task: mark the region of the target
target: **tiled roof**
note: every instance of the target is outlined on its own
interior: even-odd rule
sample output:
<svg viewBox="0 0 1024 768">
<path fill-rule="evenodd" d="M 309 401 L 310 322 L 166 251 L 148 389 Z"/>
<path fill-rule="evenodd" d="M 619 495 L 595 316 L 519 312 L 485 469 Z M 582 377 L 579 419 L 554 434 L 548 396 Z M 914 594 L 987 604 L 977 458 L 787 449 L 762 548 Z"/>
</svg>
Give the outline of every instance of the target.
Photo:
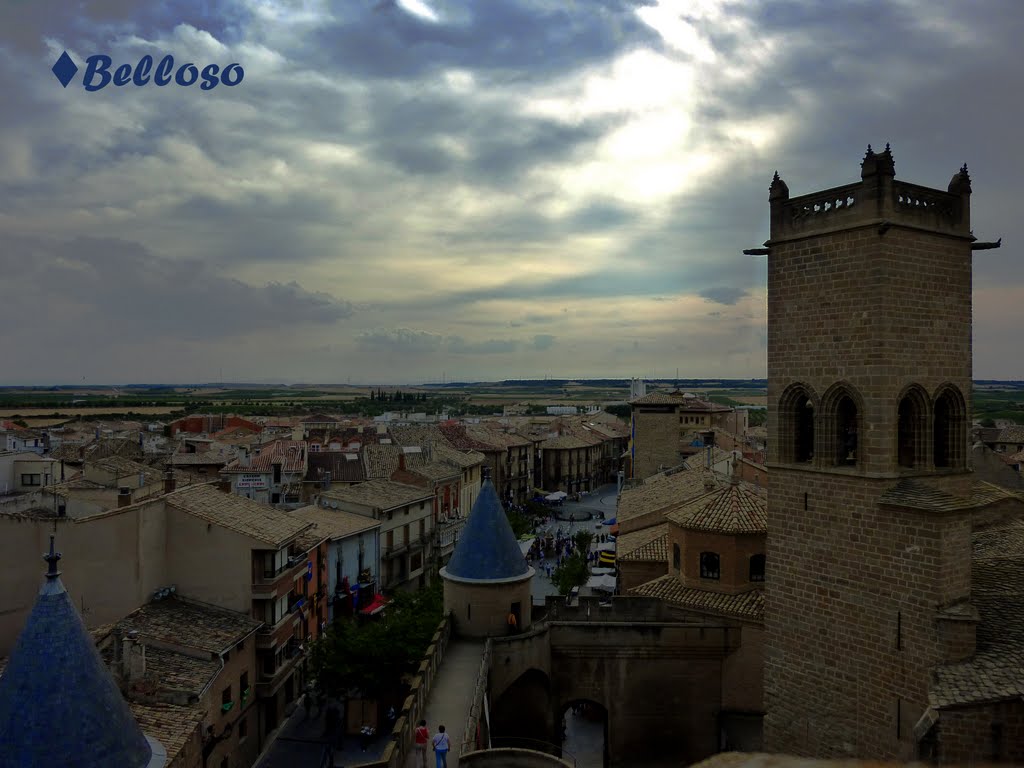
<svg viewBox="0 0 1024 768">
<path fill-rule="evenodd" d="M 424 489 L 388 480 L 376 479 L 345 487 L 333 488 L 320 494 L 321 501 L 326 500 L 346 501 L 379 509 L 383 511 L 419 501 L 433 499 L 433 493 Z"/>
<path fill-rule="evenodd" d="M 332 482 L 346 483 L 351 482 L 361 482 L 366 479 L 363 464 L 358 453 L 333 452 L 314 452 L 309 454 L 308 459 L 309 464 L 306 476 L 306 481 L 315 481 L 322 480 L 325 473 L 330 472 Z"/>
<path fill-rule="evenodd" d="M 1003 428 L 996 442 L 1001 443 L 1024 443 L 1024 425 L 1012 425 Z"/>
<path fill-rule="evenodd" d="M 667 515 L 668 519 L 689 530 L 732 534 L 767 533 L 767 500 L 761 495 L 749 489 L 744 484 L 734 483 L 725 488 L 711 492 L 677 508 Z"/>
<path fill-rule="evenodd" d="M 169 462 L 172 466 L 180 467 L 193 466 L 223 466 L 236 458 L 232 455 L 227 455 L 212 451 L 203 451 L 205 452 L 181 453 L 175 453 L 170 455 Z"/>
<path fill-rule="evenodd" d="M 199 484 L 180 489 L 164 497 L 168 505 L 203 519 L 275 547 L 281 547 L 311 525 L 287 513 L 234 494 L 225 493 L 208 484 Z"/>
<path fill-rule="evenodd" d="M 635 587 L 630 593 L 642 596 L 659 598 L 679 607 L 686 609 L 735 617 L 755 619 L 759 621 L 763 619 L 764 605 L 764 597 L 762 589 L 754 589 L 734 595 L 687 587 L 674 575 L 666 575 Z"/>
<path fill-rule="evenodd" d="M 171 765 L 185 746 L 194 736 L 205 715 L 205 711 L 197 706 L 179 706 L 168 704 L 146 704 L 131 702 L 129 706 L 133 715 L 145 732 L 158 740 L 166 752 L 167 765 Z"/>
<path fill-rule="evenodd" d="M 975 530 L 973 540 L 971 602 L 981 616 L 977 630 L 977 651 L 972 658 L 960 663 L 941 666 L 934 670 L 930 701 L 931 707 L 940 708 L 1024 698 L 1024 520 L 1018 517 L 1006 519 L 987 527 Z"/>
<path fill-rule="evenodd" d="M 248 466 L 244 466 L 236 460 L 224 468 L 223 472 L 234 473 L 268 473 L 272 471 L 274 462 L 281 462 L 283 472 L 304 472 L 306 465 L 306 445 L 304 441 L 299 441 L 280 439 L 272 442 L 252 446 L 253 450 L 260 450 L 259 455 L 250 455 Z"/>
<path fill-rule="evenodd" d="M 719 412 L 732 411 L 731 407 L 702 400 L 696 397 L 686 397 L 686 393 L 678 390 L 668 393 L 660 391 L 653 392 L 630 401 L 630 405 L 673 405 L 678 406 L 688 411 L 711 412 Z"/>
<path fill-rule="evenodd" d="M 299 535 L 295 540 L 293 545 L 296 550 L 304 554 L 308 554 L 329 538 L 328 534 L 315 525 Z"/>
<path fill-rule="evenodd" d="M 0 681 L 0 766 L 121 766 L 135 768 L 148 765 L 152 751 L 58 576 L 45 582 L 17 641 Z"/>
<path fill-rule="evenodd" d="M 381 526 L 379 521 L 363 515 L 311 505 L 293 511 L 292 514 L 301 519 L 315 524 L 316 530 L 334 539 L 339 539 Z"/>
<path fill-rule="evenodd" d="M 445 438 L 440 429 L 435 425 L 397 425 L 388 429 L 393 439 L 399 444 L 405 447 L 422 446 L 428 443 L 444 442 Z"/>
<path fill-rule="evenodd" d="M 685 469 L 658 474 L 647 479 L 644 484 L 636 487 L 624 489 L 619 497 L 616 517 L 619 524 L 645 514 L 659 510 L 669 511 L 711 491 L 725 486 L 727 482 L 722 476 L 702 466 L 694 469 Z"/>
<path fill-rule="evenodd" d="M 486 461 L 485 455 L 475 450 L 461 451 L 451 446 L 446 442 L 438 442 L 433 445 L 434 458 L 438 460 L 449 462 L 457 466 L 461 469 L 465 469 L 477 466 Z"/>
<path fill-rule="evenodd" d="M 460 579 L 479 581 L 503 580 L 526 576 L 530 569 L 491 481 L 485 479 L 445 570 L 447 575 Z"/>
<path fill-rule="evenodd" d="M 502 449 L 498 446 L 479 440 L 469 434 L 465 425 L 459 424 L 440 424 L 438 427 L 448 442 L 455 448 L 462 451 L 479 451 L 483 453 L 492 453 Z"/>
<path fill-rule="evenodd" d="M 432 481 L 450 480 L 461 476 L 461 467 L 435 459 L 432 446 L 429 453 L 418 452 L 406 453 L 404 457 L 406 470 Z"/>
<path fill-rule="evenodd" d="M 706 466 L 708 460 L 706 447 L 695 454 L 691 456 L 684 461 L 684 466 L 690 469 Z M 731 452 L 724 450 L 715 445 L 711 450 L 711 460 L 712 464 L 717 464 L 724 461 L 731 460 L 733 456 Z"/>
<path fill-rule="evenodd" d="M 900 480 L 895 486 L 884 493 L 878 503 L 907 508 L 946 512 L 960 511 L 1010 498 L 1024 501 L 1024 496 L 1019 492 L 1015 492 L 984 481 L 977 481 L 972 484 L 972 495 L 968 497 L 955 496 L 917 479 L 907 478 Z"/>
<path fill-rule="evenodd" d="M 121 456 L 109 456 L 101 459 L 86 458 L 85 464 L 99 467 L 123 477 L 143 474 L 145 478 L 144 485 L 154 484 L 162 480 L 162 473 L 146 465 Z"/>
<path fill-rule="evenodd" d="M 572 435 L 560 435 L 560 436 L 549 438 L 540 444 L 540 448 L 546 450 L 561 450 L 584 449 L 592 447 L 595 443 L 591 440 Z"/>
<path fill-rule="evenodd" d="M 115 623 L 114 627 L 123 633 L 133 630 L 138 631 L 142 640 L 155 640 L 219 654 L 232 647 L 261 626 L 261 622 L 253 619 L 248 615 L 172 595 L 164 599 L 150 602 Z"/>
<path fill-rule="evenodd" d="M 363 447 L 361 452 L 365 476 L 367 480 L 378 479 L 388 479 L 399 467 L 399 457 L 402 451 L 400 446 L 392 444 L 381 444 L 379 445 L 367 445 Z"/>
<path fill-rule="evenodd" d="M 87 460 L 97 460 L 113 456 L 121 456 L 136 459 L 142 458 L 145 452 L 139 444 L 138 439 L 105 437 L 88 445 L 84 446 L 82 455 Z"/>
<path fill-rule="evenodd" d="M 74 463 L 79 463 L 83 461 L 82 455 L 84 446 L 76 444 L 63 443 L 49 453 L 50 457 L 56 460 Z"/>
<path fill-rule="evenodd" d="M 664 523 L 652 527 L 618 536 L 616 544 L 617 561 L 667 562 L 667 537 L 669 525 Z"/>
<path fill-rule="evenodd" d="M 532 441 L 516 433 L 505 431 L 499 428 L 482 425 L 466 425 L 466 431 L 468 436 L 483 443 L 501 449 L 506 449 L 512 447 L 521 447 L 532 445 Z"/>
</svg>

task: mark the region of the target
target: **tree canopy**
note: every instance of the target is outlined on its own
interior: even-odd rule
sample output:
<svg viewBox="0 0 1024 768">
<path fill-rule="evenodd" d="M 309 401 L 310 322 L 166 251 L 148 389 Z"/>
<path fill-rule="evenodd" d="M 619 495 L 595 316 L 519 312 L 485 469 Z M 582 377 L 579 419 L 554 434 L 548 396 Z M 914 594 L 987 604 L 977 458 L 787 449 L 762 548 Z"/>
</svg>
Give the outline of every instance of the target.
<svg viewBox="0 0 1024 768">
<path fill-rule="evenodd" d="M 356 689 L 364 696 L 375 698 L 400 686 L 405 675 L 415 671 L 424 654 L 443 615 L 443 595 L 441 581 L 437 580 L 433 585 L 414 593 L 396 592 L 382 615 L 378 619 L 358 620 L 343 618 L 335 620 L 322 638 L 311 646 L 311 667 L 321 689 L 336 694 Z"/>
</svg>

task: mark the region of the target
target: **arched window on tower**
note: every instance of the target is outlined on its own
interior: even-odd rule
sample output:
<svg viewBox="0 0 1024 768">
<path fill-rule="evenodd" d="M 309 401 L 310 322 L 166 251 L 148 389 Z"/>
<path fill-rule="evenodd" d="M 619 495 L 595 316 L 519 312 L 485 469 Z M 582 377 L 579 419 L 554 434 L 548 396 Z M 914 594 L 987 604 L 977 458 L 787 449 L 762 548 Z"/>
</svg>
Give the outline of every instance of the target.
<svg viewBox="0 0 1024 768">
<path fill-rule="evenodd" d="M 786 463 L 807 463 L 813 461 L 814 456 L 815 424 L 815 408 L 811 393 L 804 385 L 794 384 L 786 390 L 779 402 L 779 460 Z"/>
<path fill-rule="evenodd" d="M 857 462 L 858 416 L 857 406 L 851 397 L 844 394 L 837 402 L 835 411 L 836 427 L 836 465 L 841 466 L 854 466 Z"/>
<path fill-rule="evenodd" d="M 927 397 L 922 389 L 915 385 L 908 389 L 899 402 L 897 413 L 897 462 L 900 467 L 911 468 L 926 466 L 927 461 L 926 451 L 927 445 L 927 422 L 928 404 Z"/>
<path fill-rule="evenodd" d="M 673 566 L 674 570 L 678 572 L 681 567 L 681 552 L 679 544 L 673 544 Z"/>
<path fill-rule="evenodd" d="M 700 572 L 701 578 L 717 580 L 720 578 L 720 559 L 718 554 L 711 552 L 702 552 L 700 556 Z"/>
<path fill-rule="evenodd" d="M 749 568 L 749 580 L 752 582 L 763 582 L 765 579 L 765 554 L 756 554 L 750 557 Z"/>
<path fill-rule="evenodd" d="M 952 468 L 965 466 L 967 441 L 966 426 L 966 405 L 960 391 L 951 385 L 940 388 L 936 396 L 934 406 L 934 424 L 933 431 L 934 465 L 938 468 Z"/>
</svg>

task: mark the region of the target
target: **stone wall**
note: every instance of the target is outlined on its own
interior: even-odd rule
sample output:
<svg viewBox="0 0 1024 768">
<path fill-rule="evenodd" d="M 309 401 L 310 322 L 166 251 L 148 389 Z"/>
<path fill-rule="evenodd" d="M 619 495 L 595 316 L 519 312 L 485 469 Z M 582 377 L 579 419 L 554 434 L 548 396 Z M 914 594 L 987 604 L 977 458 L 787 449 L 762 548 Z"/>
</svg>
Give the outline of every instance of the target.
<svg viewBox="0 0 1024 768">
<path fill-rule="evenodd" d="M 664 406 L 661 413 L 653 407 L 635 407 L 633 415 L 635 426 L 633 472 L 633 478 L 645 478 L 657 473 L 662 469 L 673 467 L 681 463 L 680 450 L 680 432 L 679 419 L 674 406 Z"/>
</svg>

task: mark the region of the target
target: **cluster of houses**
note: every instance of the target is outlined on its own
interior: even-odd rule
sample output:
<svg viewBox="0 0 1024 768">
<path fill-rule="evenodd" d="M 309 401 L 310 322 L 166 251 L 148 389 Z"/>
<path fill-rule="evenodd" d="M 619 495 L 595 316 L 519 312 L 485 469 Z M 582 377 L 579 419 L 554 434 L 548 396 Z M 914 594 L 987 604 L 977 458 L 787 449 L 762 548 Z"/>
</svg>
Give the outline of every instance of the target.
<svg viewBox="0 0 1024 768">
<path fill-rule="evenodd" d="M 629 428 L 609 413 L 434 422 L 395 414 L 387 420 L 339 419 L 320 414 L 293 420 L 194 415 L 166 424 L 62 424 L 36 430 L 5 421 L 0 437 L 0 551 L 7 564 L 4 590 L 0 590 L 0 659 L 11 653 L 39 593 L 39 557 L 53 534 L 68 567 L 63 580 L 102 658 L 129 703 L 133 719 L 166 750 L 168 768 L 253 764 L 307 684 L 306 650 L 336 616 L 374 615 L 385 607 L 388 593 L 427 585 L 451 555 L 487 471 L 505 503 L 525 503 L 539 489 L 577 493 L 617 479 L 628 445 Z"/>
</svg>

